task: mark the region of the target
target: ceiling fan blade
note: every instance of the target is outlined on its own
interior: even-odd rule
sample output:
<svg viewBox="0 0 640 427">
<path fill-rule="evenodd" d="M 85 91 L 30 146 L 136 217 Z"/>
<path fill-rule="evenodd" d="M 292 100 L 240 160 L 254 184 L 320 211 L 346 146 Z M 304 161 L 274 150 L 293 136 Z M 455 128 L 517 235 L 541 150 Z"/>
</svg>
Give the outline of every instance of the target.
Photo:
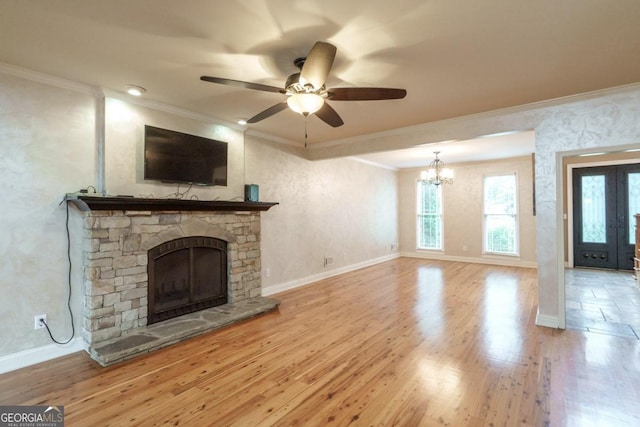
<svg viewBox="0 0 640 427">
<path fill-rule="evenodd" d="M 344 124 L 343 120 L 341 118 L 338 114 L 329 104 L 325 102 L 322 107 L 318 111 L 314 113 L 315 115 L 326 123 L 333 127 L 338 127 Z"/>
<path fill-rule="evenodd" d="M 272 106 L 251 118 L 247 120 L 247 123 L 255 123 L 265 119 L 287 108 L 287 102 L 282 102 Z"/>
<path fill-rule="evenodd" d="M 205 76 L 201 76 L 201 80 L 209 82 L 238 87 L 269 92 L 281 93 L 283 94 L 286 92 L 282 89 L 277 87 L 242 81 L 228 79 L 215 77 Z"/>
<path fill-rule="evenodd" d="M 407 93 L 405 89 L 387 88 L 371 88 L 357 87 L 355 88 L 333 88 L 328 90 L 328 98 L 332 100 L 341 101 L 352 101 L 375 100 L 403 99 Z"/>
<path fill-rule="evenodd" d="M 308 55 L 301 70 L 300 77 L 300 83 L 304 85 L 307 84 L 311 84 L 316 91 L 322 88 L 333 63 L 336 53 L 336 47 L 329 43 L 317 41 Z"/>
</svg>

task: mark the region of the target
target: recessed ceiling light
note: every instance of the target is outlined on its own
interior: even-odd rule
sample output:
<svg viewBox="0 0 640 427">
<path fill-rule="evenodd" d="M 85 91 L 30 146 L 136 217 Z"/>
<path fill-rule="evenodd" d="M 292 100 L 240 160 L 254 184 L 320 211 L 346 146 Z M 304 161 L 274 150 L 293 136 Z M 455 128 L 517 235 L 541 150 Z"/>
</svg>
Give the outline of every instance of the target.
<svg viewBox="0 0 640 427">
<path fill-rule="evenodd" d="M 140 96 L 145 93 L 146 93 L 146 89 L 142 87 L 134 85 L 126 85 L 125 87 L 126 91 L 129 95 L 136 96 Z"/>
<path fill-rule="evenodd" d="M 240 125 L 246 125 L 247 123 L 248 122 L 244 119 L 241 119 L 237 120 L 237 123 Z"/>
</svg>

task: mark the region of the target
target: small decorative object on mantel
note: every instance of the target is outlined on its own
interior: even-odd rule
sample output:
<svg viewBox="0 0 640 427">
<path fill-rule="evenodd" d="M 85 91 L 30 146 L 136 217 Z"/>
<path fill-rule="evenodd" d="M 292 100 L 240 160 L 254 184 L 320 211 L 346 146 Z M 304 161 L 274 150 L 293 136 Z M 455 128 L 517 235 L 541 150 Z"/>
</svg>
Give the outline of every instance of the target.
<svg viewBox="0 0 640 427">
<path fill-rule="evenodd" d="M 421 172 L 421 181 L 431 184 L 435 185 L 446 184 L 453 184 L 453 170 L 449 168 L 445 168 L 444 162 L 438 158 L 439 151 L 434 151 L 435 158 L 429 165 L 429 169 Z"/>
</svg>

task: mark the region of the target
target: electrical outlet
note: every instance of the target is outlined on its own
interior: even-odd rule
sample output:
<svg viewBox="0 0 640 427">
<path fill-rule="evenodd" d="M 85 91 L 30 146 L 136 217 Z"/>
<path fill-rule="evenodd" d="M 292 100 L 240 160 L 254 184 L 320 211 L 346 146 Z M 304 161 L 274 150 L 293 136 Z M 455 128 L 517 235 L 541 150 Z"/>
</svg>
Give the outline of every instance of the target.
<svg viewBox="0 0 640 427">
<path fill-rule="evenodd" d="M 44 322 L 48 321 L 47 320 L 47 318 L 46 314 L 40 314 L 42 315 L 37 315 L 35 316 L 34 325 L 34 329 L 40 329 L 45 328 L 45 326 Z"/>
<path fill-rule="evenodd" d="M 334 263 L 333 257 L 325 257 L 324 260 L 324 266 L 326 267 Z"/>
</svg>

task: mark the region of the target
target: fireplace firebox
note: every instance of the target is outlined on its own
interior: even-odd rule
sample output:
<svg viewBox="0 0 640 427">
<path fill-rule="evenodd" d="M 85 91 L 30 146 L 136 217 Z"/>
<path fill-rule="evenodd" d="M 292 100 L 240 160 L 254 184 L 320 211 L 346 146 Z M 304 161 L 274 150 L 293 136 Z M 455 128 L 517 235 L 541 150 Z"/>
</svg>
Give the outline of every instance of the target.
<svg viewBox="0 0 640 427">
<path fill-rule="evenodd" d="M 228 284 L 227 263 L 227 242 L 216 238 L 199 236 L 179 238 L 167 242 L 148 250 L 148 324 L 154 323 L 197 311 L 227 303 L 227 288 Z"/>
</svg>

